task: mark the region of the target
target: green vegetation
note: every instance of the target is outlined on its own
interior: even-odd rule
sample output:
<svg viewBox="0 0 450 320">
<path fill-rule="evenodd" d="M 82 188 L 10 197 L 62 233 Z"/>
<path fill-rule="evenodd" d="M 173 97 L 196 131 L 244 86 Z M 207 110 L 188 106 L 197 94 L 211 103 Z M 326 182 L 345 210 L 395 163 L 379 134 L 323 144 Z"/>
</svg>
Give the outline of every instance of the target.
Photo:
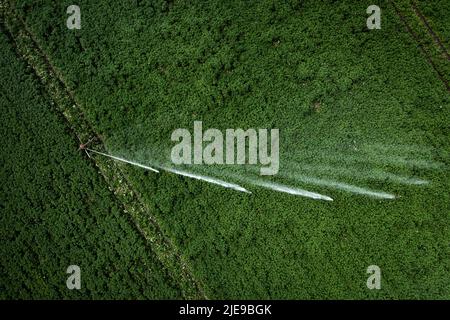
<svg viewBox="0 0 450 320">
<path fill-rule="evenodd" d="M 450 270 L 449 179 L 448 167 L 450 99 L 445 87 L 388 1 L 382 1 L 382 29 L 370 31 L 366 28 L 366 9 L 369 4 L 350 1 L 182 1 L 78 1 L 82 14 L 82 30 L 68 30 L 65 25 L 65 8 L 73 2 L 18 0 L 15 6 L 19 15 L 65 83 L 94 129 L 105 140 L 108 151 L 143 163 L 167 162 L 171 132 L 177 128 L 192 128 L 193 120 L 202 120 L 205 127 L 214 128 L 280 128 L 281 174 L 271 180 L 333 196 L 335 202 L 326 203 L 261 189 L 250 184 L 244 186 L 255 192 L 251 196 L 167 173 L 156 174 L 130 167 L 124 169 L 129 180 L 157 220 L 162 230 L 192 267 L 192 272 L 210 298 L 450 298 L 448 275 Z M 396 196 L 396 200 L 381 200 L 314 183 L 312 179 L 300 179 L 302 175 L 388 192 Z M 371 291 L 366 288 L 366 267 L 372 264 L 381 266 L 384 289 Z M 239 168 L 195 168 L 209 175 L 229 178 L 238 173 L 243 183 L 252 176 Z M 427 181 L 425 185 L 400 184 L 392 176 Z M 445 6 L 435 4 L 436 17 L 442 17 Z M 142 258 L 138 253 L 129 253 L 129 259 Z M 55 137 L 51 142 L 68 146 Z M 449 68 L 443 61 L 439 70 Z"/>
<path fill-rule="evenodd" d="M 181 297 L 180 289 L 163 268 L 107 188 L 105 183 L 92 164 L 77 149 L 77 145 L 62 118 L 51 111 L 53 102 L 49 100 L 32 72 L 18 59 L 4 33 L 0 33 L 0 47 L 1 93 L 0 97 L 2 149 L 0 161 L 2 165 L 1 178 L 1 223 L 0 298 L 43 299 L 68 298 L 142 298 L 153 299 Z M 79 265 L 81 269 L 82 289 L 70 291 L 66 287 L 67 267 L 73 264 Z"/>
</svg>

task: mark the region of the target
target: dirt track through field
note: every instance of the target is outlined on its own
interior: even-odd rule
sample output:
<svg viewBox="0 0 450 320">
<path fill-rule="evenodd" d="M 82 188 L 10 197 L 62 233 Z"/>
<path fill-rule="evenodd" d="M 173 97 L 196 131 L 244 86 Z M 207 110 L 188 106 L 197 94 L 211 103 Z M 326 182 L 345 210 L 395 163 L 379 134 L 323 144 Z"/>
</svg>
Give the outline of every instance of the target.
<svg viewBox="0 0 450 320">
<path fill-rule="evenodd" d="M 405 17 L 397 5 L 394 0 L 389 0 L 394 9 L 394 10 L 399 17 L 408 32 L 417 43 L 418 47 L 420 48 L 426 59 L 428 63 L 432 66 L 439 78 L 443 83 L 448 91 L 450 92 L 450 86 L 447 80 L 433 61 L 431 55 L 422 43 L 421 44 L 420 38 L 407 22 Z M 431 29 L 431 35 L 435 34 L 435 33 L 428 24 L 429 33 Z"/>
<path fill-rule="evenodd" d="M 426 27 L 429 33 L 432 37 L 436 43 L 441 49 L 443 53 L 450 62 L 450 55 L 444 45 L 443 42 L 432 28 L 425 16 L 422 13 L 418 7 L 416 2 L 414 1 L 412 4 L 414 12 L 415 12 L 417 16 L 421 19 L 423 23 Z"/>
<path fill-rule="evenodd" d="M 185 298 L 190 299 L 207 299 L 203 285 L 193 275 L 191 267 L 184 257 L 180 253 L 171 240 L 164 235 L 160 226 L 128 179 L 124 168 L 105 158 L 106 159 L 91 159 L 94 163 L 110 188 L 123 206 L 122 211 L 129 215 L 132 222 L 147 242 L 150 248 L 154 251 L 161 262 L 167 269 L 171 277 L 179 283 Z M 1 29 L 11 41 L 19 58 L 23 59 L 32 69 L 56 105 L 55 109 L 58 113 L 62 113 L 67 125 L 78 139 L 78 143 L 84 143 L 90 138 L 96 138 L 96 148 L 106 151 L 101 138 L 96 133 L 91 124 L 86 120 L 81 107 L 75 96 L 68 88 L 63 78 L 53 65 L 23 20 L 18 17 L 6 4 L 2 4 L 0 14 L 2 20 Z"/>
</svg>

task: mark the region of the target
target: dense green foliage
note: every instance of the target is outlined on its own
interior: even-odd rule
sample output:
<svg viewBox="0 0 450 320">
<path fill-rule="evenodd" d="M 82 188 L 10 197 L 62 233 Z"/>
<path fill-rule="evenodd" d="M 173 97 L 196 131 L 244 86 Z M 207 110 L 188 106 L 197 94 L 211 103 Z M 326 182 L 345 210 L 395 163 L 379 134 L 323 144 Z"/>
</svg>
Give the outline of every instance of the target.
<svg viewBox="0 0 450 320">
<path fill-rule="evenodd" d="M 31 70 L 18 60 L 4 34 L 0 32 L 0 72 L 1 76 L 0 105 L 2 148 L 0 159 L 2 166 L 0 200 L 1 211 L 0 222 L 0 298 L 41 299 L 66 298 L 180 298 L 180 291 L 164 270 L 131 222 L 118 204 L 93 166 L 77 150 L 76 141 L 65 125 L 62 117 L 56 115 L 50 102 L 46 97 Z M 73 264 L 81 267 L 81 291 L 66 289 L 67 267 Z"/>
<path fill-rule="evenodd" d="M 450 2 L 441 0 L 423 0 L 416 2 L 419 8 L 427 18 L 430 24 L 434 31 L 445 44 L 448 52 L 450 46 L 450 18 L 448 14 L 450 11 Z"/>
<path fill-rule="evenodd" d="M 380 200 L 296 181 L 296 186 L 331 195 L 336 201 L 325 203 L 247 186 L 256 192 L 250 196 L 166 173 L 158 175 L 130 167 L 130 178 L 154 212 L 166 234 L 170 236 L 193 266 L 195 276 L 205 284 L 208 297 L 220 298 L 449 298 L 448 281 L 450 245 L 448 164 L 450 100 L 447 92 L 386 0 L 379 3 L 383 10 L 382 30 L 367 31 L 367 4 L 350 1 L 131 1 L 78 1 L 82 14 L 82 30 L 68 30 L 65 25 L 65 8 L 73 2 L 19 0 L 17 7 L 29 28 L 80 102 L 93 126 L 106 140 L 110 150 L 139 161 L 164 161 L 170 143 L 170 134 L 176 128 L 192 128 L 193 120 L 202 120 L 207 128 L 281 128 L 281 175 L 284 183 L 300 174 L 335 180 L 396 194 L 395 201 Z M 383 273 L 383 290 L 370 292 L 366 287 L 366 267 L 372 264 L 380 265 Z M 403 185 L 374 172 L 380 172 L 427 180 L 431 184 L 420 186 Z M 208 169 L 210 175 L 227 176 L 227 170 Z M 318 168 L 335 168 L 329 172 Z"/>
</svg>

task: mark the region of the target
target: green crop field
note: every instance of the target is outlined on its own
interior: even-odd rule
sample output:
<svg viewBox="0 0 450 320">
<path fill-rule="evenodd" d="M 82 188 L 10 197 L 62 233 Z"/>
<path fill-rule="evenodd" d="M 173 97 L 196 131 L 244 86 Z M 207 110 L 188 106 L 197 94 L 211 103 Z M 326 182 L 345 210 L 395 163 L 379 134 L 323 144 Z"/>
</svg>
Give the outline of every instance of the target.
<svg viewBox="0 0 450 320">
<path fill-rule="evenodd" d="M 450 114 L 449 1 L 363 1 L 301 0 L 225 1 L 138 1 L 85 1 L 17 0 L 0 2 L 1 51 L 2 165 L 2 230 L 0 292 L 2 298 L 131 298 L 270 299 L 450 299 L 450 157 Z M 279 129 L 279 172 L 272 176 L 259 175 L 260 165 L 176 165 L 171 162 L 172 133 L 181 127 L 193 133 L 195 121 L 201 121 L 204 129 Z M 66 267 L 72 264 L 81 266 L 83 288 L 73 291 L 66 289 Z M 381 29 L 368 30 L 366 9 L 374 3 L 381 8 Z M 75 4 L 81 9 L 81 29 L 69 30 L 66 24 L 68 6 Z M 367 268 L 374 264 L 382 270 L 381 290 L 367 288 Z M 185 174 L 234 183 L 250 192 L 241 192 L 189 177 Z M 128 164 L 91 152 L 77 150 L 79 144 L 95 137 L 89 148 L 128 161 Z M 159 174 L 141 167 L 158 168 Z"/>
</svg>

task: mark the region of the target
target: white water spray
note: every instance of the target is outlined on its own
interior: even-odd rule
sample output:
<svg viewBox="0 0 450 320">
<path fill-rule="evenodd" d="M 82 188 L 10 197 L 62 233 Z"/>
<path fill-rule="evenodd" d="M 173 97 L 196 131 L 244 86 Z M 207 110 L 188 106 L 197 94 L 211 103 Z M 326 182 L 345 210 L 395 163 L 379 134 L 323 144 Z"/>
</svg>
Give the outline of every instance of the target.
<svg viewBox="0 0 450 320">
<path fill-rule="evenodd" d="M 376 169 L 374 170 L 370 169 L 366 172 L 360 170 L 354 169 L 349 169 L 341 167 L 335 167 L 323 165 L 306 165 L 297 166 L 293 167 L 297 170 L 301 170 L 305 172 L 312 173 L 319 173 L 319 175 L 323 175 L 334 176 L 334 175 L 353 178 L 357 177 L 361 179 L 386 180 L 401 184 L 410 185 L 425 185 L 429 184 L 429 181 L 417 178 L 412 178 L 391 173 Z"/>
<path fill-rule="evenodd" d="M 104 153 L 94 150 L 87 148 L 85 149 L 91 152 L 108 157 L 112 159 L 116 160 L 133 165 L 149 170 L 154 172 L 159 173 L 159 171 L 158 170 L 148 166 L 142 165 L 142 164 L 131 161 L 118 157 L 114 156 Z"/>
<path fill-rule="evenodd" d="M 356 193 L 387 199 L 394 199 L 396 196 L 386 193 L 373 191 L 342 183 L 306 177 L 301 177 L 297 176 L 296 178 L 308 183 L 337 188 Z M 309 198 L 319 200 L 334 201 L 331 197 L 317 193 L 302 189 L 296 188 L 290 186 L 256 180 L 249 180 L 248 182 L 258 186 L 276 191 Z M 252 192 L 239 185 L 215 178 L 166 167 L 160 167 L 162 170 L 183 176 L 203 181 L 242 192 L 251 194 Z M 88 151 L 94 153 L 119 161 L 126 163 L 158 173 L 160 172 L 155 168 L 122 158 L 87 148 L 85 149 Z"/>
<path fill-rule="evenodd" d="M 253 180 L 252 183 L 259 186 L 273 190 L 290 194 L 295 195 L 306 197 L 318 200 L 334 201 L 331 197 L 317 193 L 301 189 L 289 187 L 289 186 L 278 184 Z"/>
<path fill-rule="evenodd" d="M 169 172 L 188 177 L 195 179 L 204 181 L 218 185 L 222 186 L 226 188 L 230 188 L 239 191 L 252 194 L 252 192 L 236 184 L 227 182 L 222 180 L 206 176 L 200 175 L 174 169 L 168 168 L 160 168 L 162 169 Z"/>
<path fill-rule="evenodd" d="M 198 175 L 191 173 L 174 169 L 169 168 L 161 167 L 163 170 L 180 175 L 191 178 L 204 181 L 218 185 L 223 187 L 228 188 L 247 193 L 252 193 L 244 188 L 236 184 L 231 183 L 218 179 L 206 176 Z M 112 159 L 126 163 L 158 173 L 159 173 L 159 170 L 139 163 L 128 160 L 101 152 L 87 148 L 85 149 L 91 152 L 104 156 L 108 157 Z"/>
<path fill-rule="evenodd" d="M 355 193 L 383 199 L 395 199 L 395 195 L 390 194 L 385 192 L 375 191 L 352 185 L 344 183 L 309 177 L 296 175 L 292 178 L 307 183 L 328 187 L 339 189 L 353 193 Z"/>
</svg>

